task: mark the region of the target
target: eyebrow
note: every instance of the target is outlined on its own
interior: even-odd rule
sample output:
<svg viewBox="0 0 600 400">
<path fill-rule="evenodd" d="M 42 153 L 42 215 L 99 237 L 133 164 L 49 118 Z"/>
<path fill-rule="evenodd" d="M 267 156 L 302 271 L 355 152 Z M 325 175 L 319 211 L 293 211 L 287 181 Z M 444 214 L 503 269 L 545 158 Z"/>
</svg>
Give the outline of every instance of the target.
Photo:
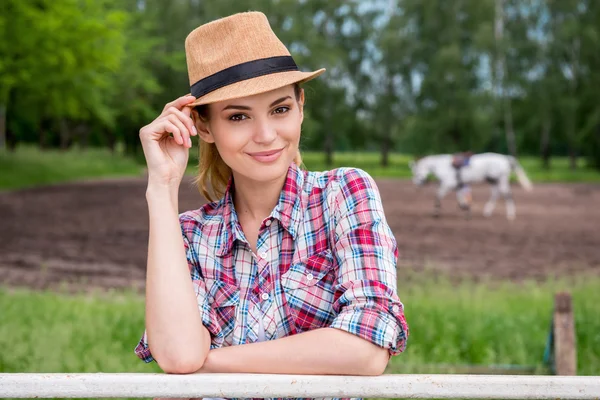
<svg viewBox="0 0 600 400">
<path fill-rule="evenodd" d="M 251 108 L 247 106 L 239 105 L 228 105 L 221 111 L 229 110 L 227 109 L 242 110 L 251 110 Z M 288 99 L 291 99 L 291 96 L 286 96 L 276 100 L 268 106 L 272 107 L 283 102 L 284 101 Z"/>
<path fill-rule="evenodd" d="M 291 99 L 291 96 L 288 95 L 288 96 L 283 97 L 277 100 L 272 103 L 271 103 L 269 107 L 272 107 L 283 102 L 284 101 L 288 99 Z"/>
</svg>

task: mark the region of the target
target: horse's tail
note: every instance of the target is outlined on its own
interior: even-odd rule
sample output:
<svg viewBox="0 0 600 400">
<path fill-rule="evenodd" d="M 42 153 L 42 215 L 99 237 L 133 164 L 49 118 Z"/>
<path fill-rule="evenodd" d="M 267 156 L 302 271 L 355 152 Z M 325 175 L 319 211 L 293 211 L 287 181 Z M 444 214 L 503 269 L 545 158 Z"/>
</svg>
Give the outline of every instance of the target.
<svg viewBox="0 0 600 400">
<path fill-rule="evenodd" d="M 530 180 L 527 176 L 524 170 L 517 159 L 512 156 L 507 156 L 511 167 L 511 170 L 514 171 L 521 186 L 527 191 L 530 191 L 534 188 Z"/>
</svg>

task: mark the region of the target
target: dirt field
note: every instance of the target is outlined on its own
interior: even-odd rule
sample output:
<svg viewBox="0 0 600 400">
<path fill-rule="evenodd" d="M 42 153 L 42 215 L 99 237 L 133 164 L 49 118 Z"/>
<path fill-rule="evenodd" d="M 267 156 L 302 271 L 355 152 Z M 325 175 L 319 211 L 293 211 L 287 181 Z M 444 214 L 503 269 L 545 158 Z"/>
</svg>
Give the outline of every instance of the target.
<svg viewBox="0 0 600 400">
<path fill-rule="evenodd" d="M 473 218 L 467 222 L 457 208 L 453 193 L 446 198 L 442 217 L 438 219 L 431 218 L 434 186 L 417 191 L 408 181 L 378 180 L 388 221 L 396 235 L 400 248 L 399 272 L 428 268 L 446 271 L 454 275 L 487 276 L 512 279 L 541 278 L 551 275 L 569 275 L 585 271 L 600 274 L 600 185 L 537 184 L 533 193 L 526 193 L 516 186 L 514 192 L 517 207 L 517 221 L 506 221 L 503 203 L 499 202 L 495 215 L 487 220 L 480 215 L 489 192 L 486 186 L 474 190 L 475 205 Z M 141 179 L 124 179 L 71 184 L 0 193 L 0 280 L 3 284 L 38 288 L 59 287 L 65 283 L 72 289 L 95 287 L 112 288 L 132 287 L 141 289 L 144 285 L 148 219 L 145 198 L 145 182 Z M 180 210 L 200 207 L 204 201 L 189 183 L 181 187 Z"/>
</svg>

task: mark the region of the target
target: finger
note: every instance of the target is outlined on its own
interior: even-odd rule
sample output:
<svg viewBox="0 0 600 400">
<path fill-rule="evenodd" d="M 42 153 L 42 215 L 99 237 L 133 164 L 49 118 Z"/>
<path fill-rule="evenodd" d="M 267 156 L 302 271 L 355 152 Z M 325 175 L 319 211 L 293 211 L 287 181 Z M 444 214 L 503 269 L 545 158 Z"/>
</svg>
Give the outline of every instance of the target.
<svg viewBox="0 0 600 400">
<path fill-rule="evenodd" d="M 192 111 L 197 105 L 191 104 L 194 102 L 189 102 L 191 103 L 188 103 L 181 108 L 182 112 L 187 115 L 191 117 Z"/>
<path fill-rule="evenodd" d="M 170 122 L 174 124 L 179 130 L 181 135 L 182 141 L 182 145 L 185 147 L 190 148 L 191 146 L 190 132 L 182 121 L 180 121 L 178 117 L 174 115 L 170 114 L 168 118 Z"/>
<path fill-rule="evenodd" d="M 174 141 L 182 146 L 183 142 L 181 134 L 178 127 L 170 121 L 165 121 L 164 124 L 164 128 L 165 132 L 172 133 Z"/>
<path fill-rule="evenodd" d="M 174 107 L 178 109 L 181 109 L 186 105 L 192 102 L 196 99 L 195 97 L 190 95 L 186 95 L 178 98 L 171 102 L 166 104 L 163 110 L 163 112 L 170 108 L 170 107 Z"/>
<path fill-rule="evenodd" d="M 182 112 L 185 113 L 183 114 L 191 118 L 191 115 L 193 108 L 196 106 L 186 105 L 182 108 Z"/>
<path fill-rule="evenodd" d="M 185 147 L 190 148 L 191 146 L 190 132 L 189 131 L 182 121 L 180 121 L 178 117 L 174 115 L 170 114 L 168 119 L 172 123 L 178 128 L 182 139 L 182 143 L 179 144 L 181 144 Z"/>
<path fill-rule="evenodd" d="M 179 97 L 179 98 L 169 103 L 167 103 L 163 109 L 163 113 L 165 113 L 170 107 L 174 107 L 178 109 L 181 109 L 186 105 L 192 102 L 196 99 L 195 97 L 190 95 L 186 95 L 186 96 Z"/>
<path fill-rule="evenodd" d="M 191 107 L 184 107 L 184 111 L 181 111 L 175 108 L 176 107 L 172 107 L 168 109 L 169 113 L 176 116 L 186 127 L 191 135 L 195 135 L 197 133 L 194 124 L 193 120 L 190 118 L 189 114 L 186 114 L 185 111 L 186 109 L 191 110 Z"/>
</svg>

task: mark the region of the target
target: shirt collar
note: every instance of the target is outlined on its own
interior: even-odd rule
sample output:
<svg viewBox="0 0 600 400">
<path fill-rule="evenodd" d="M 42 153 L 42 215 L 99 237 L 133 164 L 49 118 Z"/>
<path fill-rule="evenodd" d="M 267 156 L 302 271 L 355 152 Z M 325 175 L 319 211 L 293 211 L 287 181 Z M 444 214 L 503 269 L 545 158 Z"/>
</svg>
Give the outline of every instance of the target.
<svg viewBox="0 0 600 400">
<path fill-rule="evenodd" d="M 222 208 L 222 220 L 219 231 L 220 245 L 217 251 L 217 256 L 222 256 L 230 252 L 235 241 L 244 238 L 243 233 L 239 224 L 237 214 L 234 207 L 233 200 L 234 187 L 233 180 L 233 176 L 230 176 L 225 193 L 221 201 L 220 207 Z"/>
<path fill-rule="evenodd" d="M 301 170 L 295 163 L 291 163 L 278 202 L 270 216 L 279 220 L 281 224 L 292 236 L 295 241 L 301 219 L 301 194 L 306 172 Z M 235 240 L 241 240 L 245 237 L 239 223 L 237 214 L 234 207 L 233 200 L 234 187 L 233 176 L 231 176 L 228 183 L 226 190 L 219 206 L 222 208 L 222 220 L 219 234 L 220 244 L 217 250 L 217 256 L 223 256 L 227 254 L 232 250 Z"/>
<path fill-rule="evenodd" d="M 279 220 L 284 228 L 290 233 L 295 241 L 301 220 L 302 210 L 302 191 L 304 183 L 306 171 L 302 170 L 293 162 L 288 169 L 288 173 L 277 204 L 270 216 Z"/>
</svg>

